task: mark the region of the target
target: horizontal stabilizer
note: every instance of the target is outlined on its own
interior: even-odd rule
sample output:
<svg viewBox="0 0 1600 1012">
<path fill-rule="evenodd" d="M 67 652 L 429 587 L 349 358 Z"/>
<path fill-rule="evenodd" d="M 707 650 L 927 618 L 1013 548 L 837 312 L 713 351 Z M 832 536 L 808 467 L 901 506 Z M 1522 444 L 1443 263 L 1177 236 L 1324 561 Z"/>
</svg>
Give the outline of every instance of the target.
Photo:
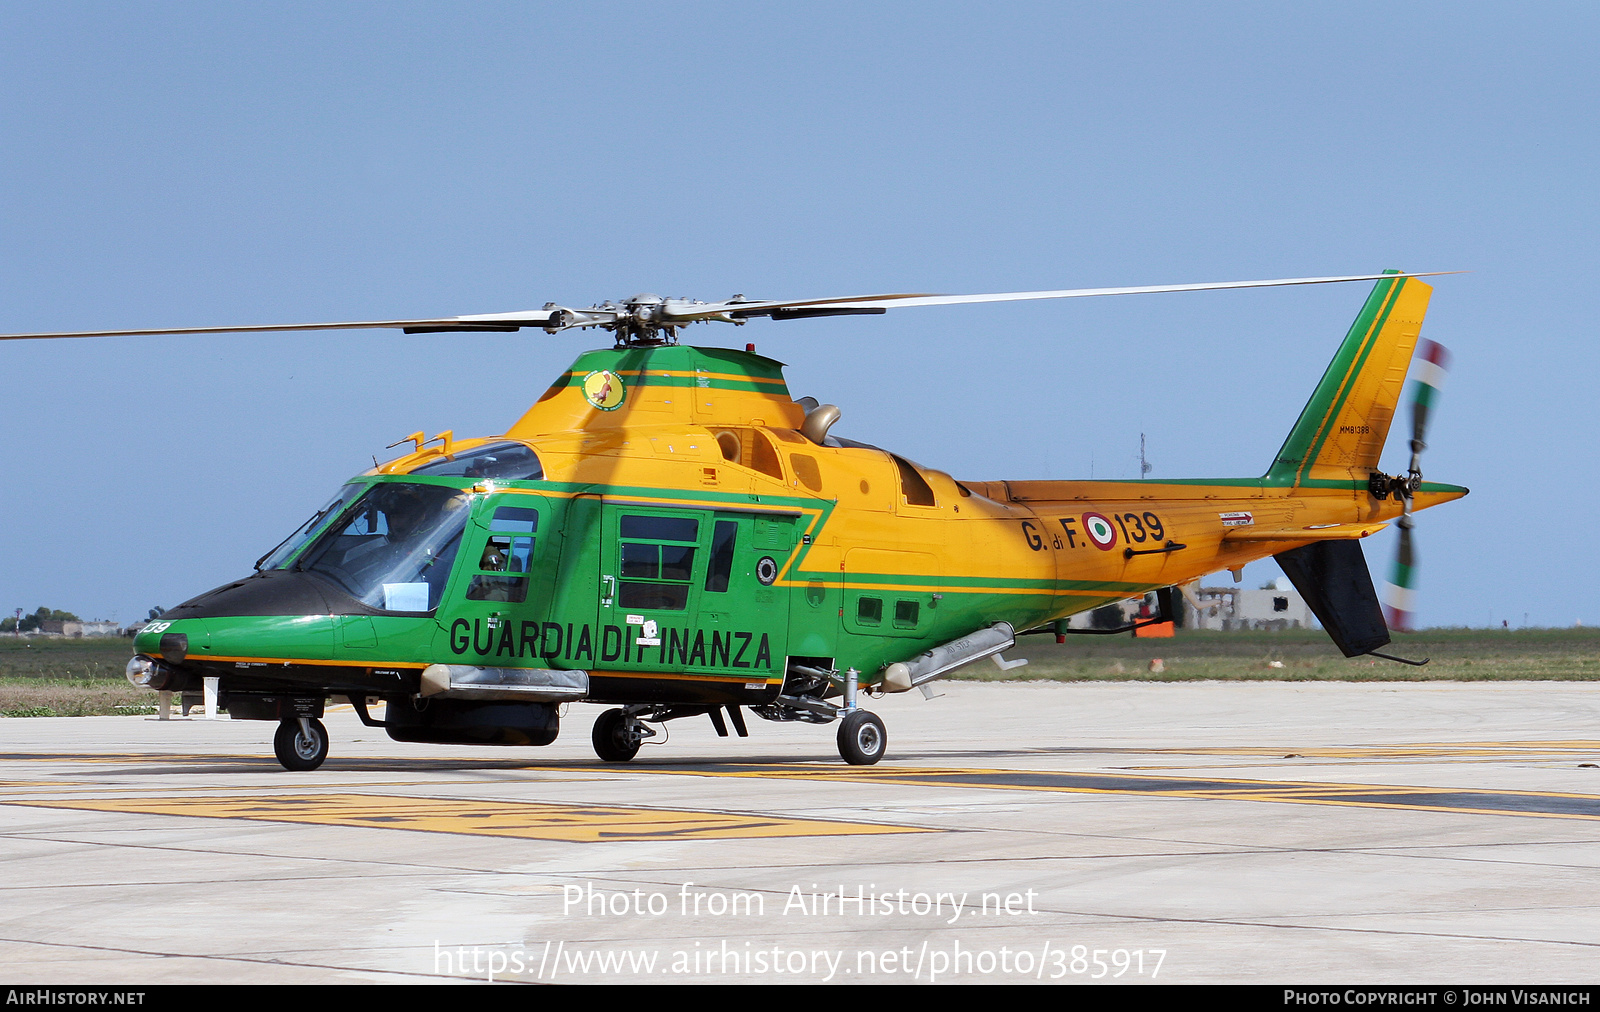
<svg viewBox="0 0 1600 1012">
<path fill-rule="evenodd" d="M 1321 541 L 1360 540 L 1386 528 L 1388 523 L 1350 523 L 1301 527 L 1269 528 L 1244 527 L 1231 529 L 1224 534 L 1223 542 L 1268 541 L 1294 542 L 1315 540 Z"/>
</svg>

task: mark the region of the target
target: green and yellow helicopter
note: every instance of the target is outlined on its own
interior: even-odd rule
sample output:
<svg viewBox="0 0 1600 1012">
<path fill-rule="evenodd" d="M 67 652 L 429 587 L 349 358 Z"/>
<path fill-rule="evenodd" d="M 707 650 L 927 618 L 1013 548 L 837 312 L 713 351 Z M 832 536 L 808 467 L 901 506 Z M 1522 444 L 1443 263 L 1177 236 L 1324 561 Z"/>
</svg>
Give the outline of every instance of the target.
<svg viewBox="0 0 1600 1012">
<path fill-rule="evenodd" d="M 557 738 L 561 703 L 610 704 L 592 726 L 593 748 L 604 761 L 628 761 L 667 719 L 706 715 L 720 734 L 748 734 L 744 711 L 772 721 L 838 722 L 837 748 L 849 764 L 878 762 L 888 743 L 882 719 L 859 705 L 863 695 L 912 690 L 973 661 L 1002 657 L 1023 632 L 1066 632 L 1068 615 L 1156 591 L 1164 618 L 1176 585 L 1274 555 L 1345 655 L 1379 654 L 1410 607 L 1402 595 L 1386 623 L 1358 542 L 1397 519 L 1402 527 L 1397 586 L 1408 593 L 1412 512 L 1466 495 L 1465 487 L 1422 481 L 1419 455 L 1443 349 L 1424 344 L 1408 475 L 1386 475 L 1377 467 L 1432 290 L 1414 274 L 1382 275 L 959 296 L 904 294 L 814 300 L 697 302 L 644 295 L 598 306 L 436 319 L 4 336 L 8 338 L 383 328 L 430 332 L 607 329 L 616 346 L 583 353 L 502 436 L 468 439 L 413 433 L 411 452 L 356 477 L 242 578 L 187 601 L 142 629 L 126 674 L 135 685 L 191 694 L 212 677 L 232 718 L 276 721 L 275 754 L 288 770 L 315 770 L 329 753 L 323 709 L 329 697 L 347 697 L 363 721 L 407 742 L 544 746 Z M 1262 477 L 1213 480 L 959 480 L 878 447 L 829 435 L 839 409 L 790 395 L 780 363 L 753 352 L 679 345 L 678 330 L 693 323 L 879 314 L 891 308 L 1369 280 L 1377 283 L 1280 451 Z"/>
</svg>

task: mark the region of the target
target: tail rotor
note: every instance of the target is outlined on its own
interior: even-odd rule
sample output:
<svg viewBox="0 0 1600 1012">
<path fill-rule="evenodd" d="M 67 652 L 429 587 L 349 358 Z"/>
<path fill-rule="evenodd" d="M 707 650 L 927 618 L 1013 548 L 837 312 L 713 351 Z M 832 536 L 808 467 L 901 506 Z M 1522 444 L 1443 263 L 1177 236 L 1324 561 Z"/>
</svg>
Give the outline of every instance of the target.
<svg viewBox="0 0 1600 1012">
<path fill-rule="evenodd" d="M 1411 457 L 1408 475 L 1404 480 L 1396 480 L 1395 494 L 1401 499 L 1403 513 L 1397 521 L 1399 536 L 1396 559 L 1385 596 L 1387 622 L 1392 631 L 1411 632 L 1414 610 L 1414 592 L 1417 562 L 1413 534 L 1413 498 L 1422 485 L 1421 454 L 1426 448 L 1425 435 L 1432 410 L 1447 372 L 1450 358 L 1449 351 L 1435 341 L 1425 340 L 1418 347 L 1419 369 L 1411 388 L 1413 432 L 1410 443 Z"/>
</svg>

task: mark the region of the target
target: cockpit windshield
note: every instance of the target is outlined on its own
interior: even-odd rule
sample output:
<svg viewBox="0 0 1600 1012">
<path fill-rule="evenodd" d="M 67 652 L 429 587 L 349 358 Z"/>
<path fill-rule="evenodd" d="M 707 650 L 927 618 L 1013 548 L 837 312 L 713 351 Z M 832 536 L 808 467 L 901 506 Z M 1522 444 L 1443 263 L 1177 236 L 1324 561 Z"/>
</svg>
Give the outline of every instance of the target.
<svg viewBox="0 0 1600 1012">
<path fill-rule="evenodd" d="M 275 569 L 281 566 L 313 536 L 345 504 L 351 501 L 361 490 L 362 486 L 358 484 L 347 484 L 323 507 L 305 521 L 277 546 L 256 561 L 254 568 L 258 571 Z"/>
<path fill-rule="evenodd" d="M 293 568 L 324 576 L 370 607 L 390 612 L 421 613 L 434 610 L 439 604 L 470 510 L 470 496 L 461 490 L 430 485 L 388 482 L 374 485 L 323 533 Z"/>
</svg>

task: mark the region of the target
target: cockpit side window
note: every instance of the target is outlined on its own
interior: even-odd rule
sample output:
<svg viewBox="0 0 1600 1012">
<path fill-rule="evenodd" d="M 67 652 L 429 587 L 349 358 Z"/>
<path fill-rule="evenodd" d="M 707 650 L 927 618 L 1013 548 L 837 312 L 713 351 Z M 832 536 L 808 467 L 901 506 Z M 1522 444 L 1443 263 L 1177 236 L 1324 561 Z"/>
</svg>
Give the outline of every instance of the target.
<svg viewBox="0 0 1600 1012">
<path fill-rule="evenodd" d="M 536 508 L 501 506 L 496 508 L 490 522 L 490 531 L 466 594 L 468 600 L 520 603 L 526 602 L 539 515 Z"/>
</svg>

